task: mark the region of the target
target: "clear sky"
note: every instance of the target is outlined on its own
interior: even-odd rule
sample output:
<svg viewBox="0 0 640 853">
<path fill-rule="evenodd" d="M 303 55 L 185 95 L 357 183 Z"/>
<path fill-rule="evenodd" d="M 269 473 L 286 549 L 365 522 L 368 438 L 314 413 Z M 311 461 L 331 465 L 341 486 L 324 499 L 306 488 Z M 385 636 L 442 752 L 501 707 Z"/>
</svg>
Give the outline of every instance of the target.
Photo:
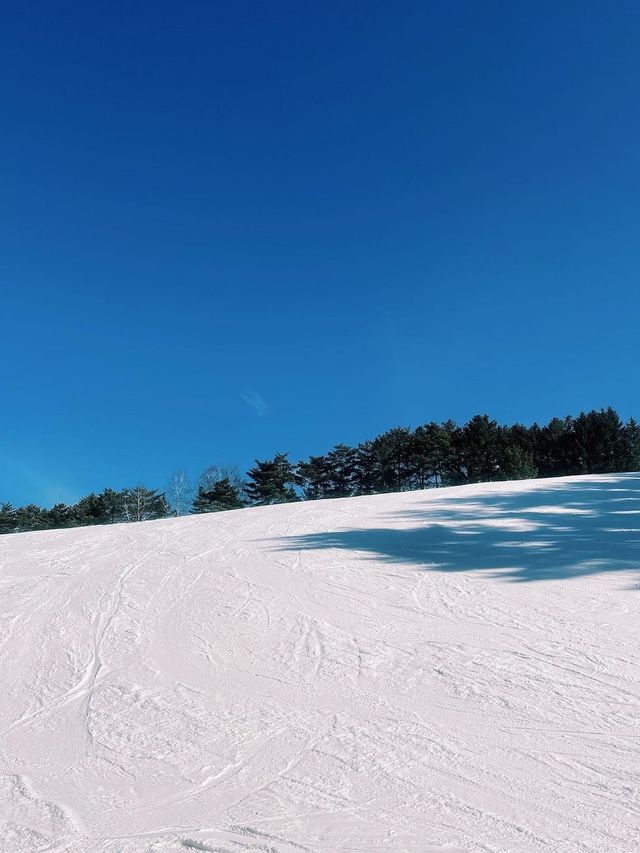
<svg viewBox="0 0 640 853">
<path fill-rule="evenodd" d="M 528 422 L 613 404 L 623 416 L 640 415 L 638 390 L 640 294 L 640 8 L 636 2 L 304 2 L 192 2 L 27 2 L 6 5 L 0 31 L 0 335 L 3 359 L 0 434 L 0 499 L 47 504 L 111 486 L 164 484 L 170 471 L 183 466 L 194 475 L 210 462 L 247 464 L 283 450 L 298 458 L 327 450 L 338 441 L 356 443 L 388 428 L 487 412 L 503 422 Z"/>
</svg>

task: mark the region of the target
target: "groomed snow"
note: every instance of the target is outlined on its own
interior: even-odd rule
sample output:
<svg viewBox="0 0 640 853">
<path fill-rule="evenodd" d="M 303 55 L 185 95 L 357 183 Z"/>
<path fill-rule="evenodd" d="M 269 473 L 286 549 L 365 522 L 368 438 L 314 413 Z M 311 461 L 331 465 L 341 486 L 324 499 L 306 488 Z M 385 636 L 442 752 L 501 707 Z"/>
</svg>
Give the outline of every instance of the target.
<svg viewBox="0 0 640 853">
<path fill-rule="evenodd" d="M 629 853 L 640 848 L 640 474 L 504 483 L 264 508 L 164 521 L 0 537 L 0 849 L 4 852 L 273 851 L 394 851 L 529 851 Z"/>
</svg>

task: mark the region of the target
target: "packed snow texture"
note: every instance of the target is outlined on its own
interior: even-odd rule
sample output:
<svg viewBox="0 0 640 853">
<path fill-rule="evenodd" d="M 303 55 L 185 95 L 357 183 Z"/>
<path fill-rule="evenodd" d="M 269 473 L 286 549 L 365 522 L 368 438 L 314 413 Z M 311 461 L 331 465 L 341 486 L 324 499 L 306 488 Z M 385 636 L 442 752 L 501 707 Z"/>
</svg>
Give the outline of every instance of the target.
<svg viewBox="0 0 640 853">
<path fill-rule="evenodd" d="M 264 851 L 292 853 L 303 851 L 539 851 L 625 853 L 640 849 L 640 474 L 494 484 L 269 507 L 163 521 L 0 537 L 0 848 L 3 852 Z"/>
</svg>

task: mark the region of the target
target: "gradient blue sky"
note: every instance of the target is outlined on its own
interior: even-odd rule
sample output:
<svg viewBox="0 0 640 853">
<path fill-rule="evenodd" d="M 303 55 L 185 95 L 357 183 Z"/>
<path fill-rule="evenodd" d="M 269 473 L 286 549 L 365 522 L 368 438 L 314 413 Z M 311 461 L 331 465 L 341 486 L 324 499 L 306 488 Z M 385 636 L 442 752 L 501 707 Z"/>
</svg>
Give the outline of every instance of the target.
<svg viewBox="0 0 640 853">
<path fill-rule="evenodd" d="M 2 369 L 0 439 L 0 499 L 48 504 L 112 485 L 163 485 L 172 469 L 185 466 L 193 475 L 211 462 L 240 464 L 287 450 L 296 458 L 324 451 L 337 441 L 357 442 L 390 427 L 452 417 L 462 422 L 480 410 L 506 422 L 536 420 L 612 404 L 625 416 L 640 415 L 638 329 L 640 296 L 640 6 L 631 2 L 280 2 L 26 2 L 5 7 L 0 35 L 0 258 Z"/>
</svg>

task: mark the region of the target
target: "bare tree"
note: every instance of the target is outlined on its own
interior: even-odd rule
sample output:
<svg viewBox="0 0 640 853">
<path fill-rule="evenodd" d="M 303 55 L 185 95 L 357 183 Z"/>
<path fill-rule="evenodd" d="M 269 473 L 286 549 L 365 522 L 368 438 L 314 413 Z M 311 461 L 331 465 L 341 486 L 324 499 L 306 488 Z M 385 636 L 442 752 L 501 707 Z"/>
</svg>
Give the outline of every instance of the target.
<svg viewBox="0 0 640 853">
<path fill-rule="evenodd" d="M 136 522 L 165 517 L 168 509 L 165 495 L 156 490 L 148 489 L 139 483 L 132 489 L 125 490 L 124 501 L 124 516 L 127 522 Z"/>
<path fill-rule="evenodd" d="M 246 482 L 242 476 L 237 466 L 229 465 L 211 465 L 204 470 L 200 476 L 198 483 L 199 487 L 204 491 L 211 491 L 215 485 L 222 480 L 228 479 L 232 486 L 237 489 L 240 495 L 245 495 Z"/>
<path fill-rule="evenodd" d="M 188 514 L 193 496 L 193 488 L 186 472 L 182 469 L 178 469 L 171 474 L 167 486 L 167 493 L 168 501 L 171 513 L 177 517 Z"/>
</svg>

